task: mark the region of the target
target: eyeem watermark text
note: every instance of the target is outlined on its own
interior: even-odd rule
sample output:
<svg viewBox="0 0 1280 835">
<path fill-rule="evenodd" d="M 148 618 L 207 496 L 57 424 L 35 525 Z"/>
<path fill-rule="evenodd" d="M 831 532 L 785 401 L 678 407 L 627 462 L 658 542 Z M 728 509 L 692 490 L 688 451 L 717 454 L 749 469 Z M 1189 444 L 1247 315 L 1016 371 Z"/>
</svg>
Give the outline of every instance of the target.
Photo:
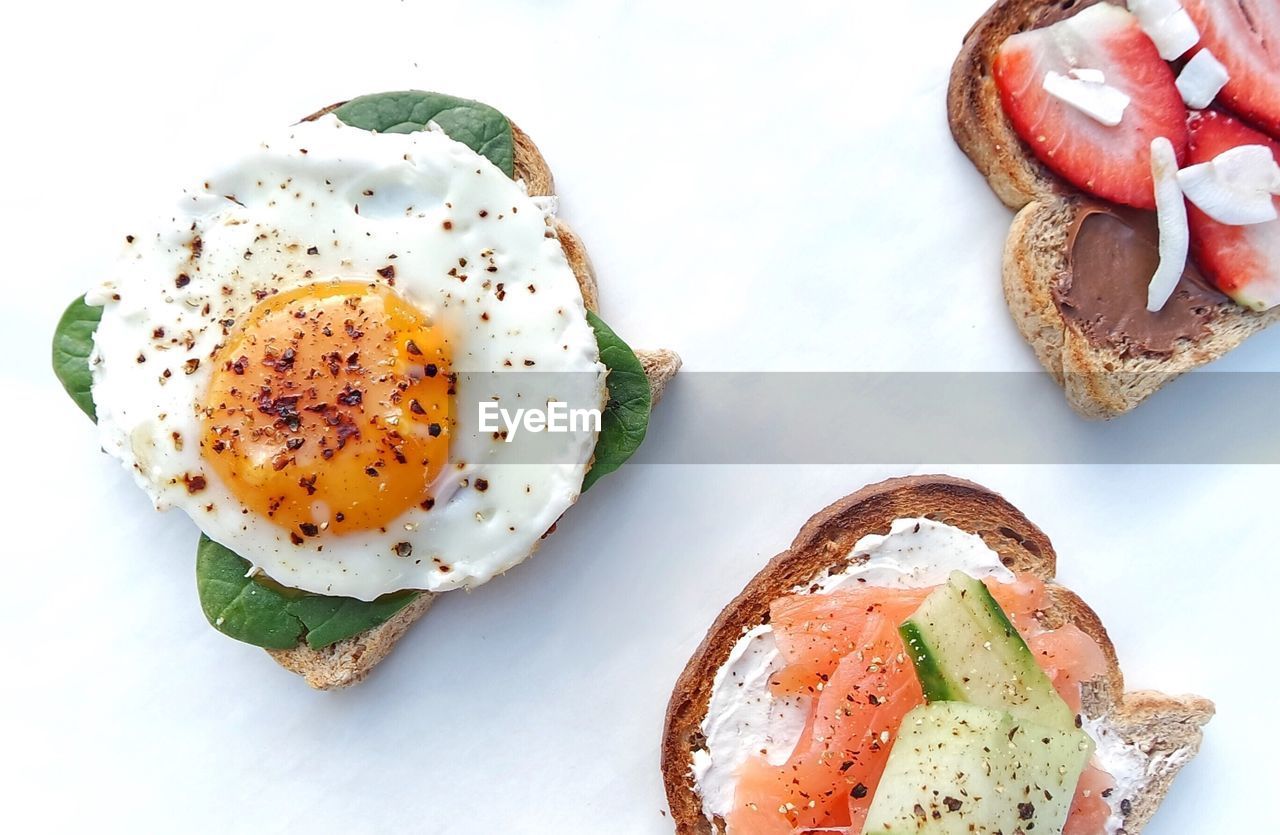
<svg viewBox="0 0 1280 835">
<path fill-rule="evenodd" d="M 520 430 L 536 433 L 546 432 L 557 433 L 590 431 L 599 433 L 601 426 L 601 410 L 597 408 L 571 408 L 564 401 L 550 401 L 545 408 L 520 408 L 510 411 L 491 401 L 483 401 L 479 404 L 479 430 L 485 432 L 502 433 L 506 443 L 513 441 Z"/>
</svg>

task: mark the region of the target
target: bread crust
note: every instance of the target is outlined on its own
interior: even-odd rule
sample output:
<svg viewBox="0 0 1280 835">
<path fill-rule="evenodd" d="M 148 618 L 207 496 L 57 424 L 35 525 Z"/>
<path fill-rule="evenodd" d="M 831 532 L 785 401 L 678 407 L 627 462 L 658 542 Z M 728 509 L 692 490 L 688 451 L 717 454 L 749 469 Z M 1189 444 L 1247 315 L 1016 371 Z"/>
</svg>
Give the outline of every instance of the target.
<svg viewBox="0 0 1280 835">
<path fill-rule="evenodd" d="M 952 70 L 948 91 L 948 118 L 953 137 L 1003 203 L 1017 211 L 1005 245 L 1003 279 L 1006 301 L 1019 331 L 1031 345 L 1043 367 L 1063 388 L 1071 406 L 1086 419 L 1111 419 L 1129 411 L 1179 375 L 1224 355 L 1255 333 L 1280 319 L 1280 307 L 1263 314 L 1228 301 L 1220 305 L 1204 337 L 1181 341 L 1169 355 L 1128 355 L 1113 347 L 1096 344 L 1062 315 L 1053 297 L 1053 288 L 1066 267 L 1068 234 L 1084 196 L 1047 169 L 1024 144 L 1005 115 L 991 72 L 997 49 L 1011 35 L 1046 25 L 1104 0 L 999 0 L 978 20 L 966 36 Z"/>
<path fill-rule="evenodd" d="M 1178 769 L 1198 750 L 1202 727 L 1213 714 L 1213 703 L 1195 696 L 1174 697 L 1148 692 L 1124 693 L 1124 682 L 1113 645 L 1097 615 L 1078 596 L 1054 582 L 1056 555 L 1047 536 L 1002 496 L 971 482 L 939 474 L 892 479 L 862 488 L 818 512 L 804 525 L 789 548 L 772 559 L 720 613 L 677 681 L 667 708 L 660 762 L 673 821 L 679 835 L 704 835 L 723 831 L 723 822 L 705 819 L 691 773 L 692 754 L 705 744 L 700 727 L 709 705 L 714 678 L 742 634 L 767 620 L 770 602 L 812 582 L 827 570 L 844 568 L 855 543 L 867 534 L 886 533 L 896 518 L 927 517 L 981 536 L 1011 570 L 1033 574 L 1046 582 L 1051 604 L 1041 618 L 1050 628 L 1073 623 L 1096 641 L 1107 660 L 1107 674 L 1084 687 L 1084 708 L 1090 716 L 1106 718 L 1125 739 L 1161 757 L 1162 768 L 1139 796 L 1132 799 L 1124 831 L 1136 835 L 1155 810 Z"/>
<path fill-rule="evenodd" d="M 304 677 L 308 685 L 319 690 L 338 689 L 358 683 L 387 655 L 412 624 L 424 615 L 437 595 L 422 591 L 417 599 L 381 625 L 319 650 L 312 649 L 304 643 L 290 649 L 265 651 L 281 666 Z M 548 165 L 533 140 L 512 121 L 515 177 L 524 181 L 529 194 L 535 196 L 554 196 L 554 181 Z M 597 313 L 599 300 L 597 279 L 585 247 L 580 239 L 567 223 L 556 217 L 555 231 L 581 290 L 585 308 Z M 661 349 L 654 351 L 635 350 L 650 382 L 652 404 L 656 405 L 669 382 L 679 370 L 682 361 L 674 351 Z M 341 107 L 346 101 L 335 103 L 306 117 L 301 121 L 312 121 Z"/>
</svg>

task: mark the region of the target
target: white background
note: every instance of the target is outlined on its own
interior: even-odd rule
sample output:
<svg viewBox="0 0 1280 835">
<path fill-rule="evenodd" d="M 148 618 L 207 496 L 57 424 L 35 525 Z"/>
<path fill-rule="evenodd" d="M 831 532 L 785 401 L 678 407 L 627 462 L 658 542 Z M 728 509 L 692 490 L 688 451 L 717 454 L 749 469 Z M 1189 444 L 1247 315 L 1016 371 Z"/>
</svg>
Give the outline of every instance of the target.
<svg viewBox="0 0 1280 835">
<path fill-rule="evenodd" d="M 3 134 L 1 390 L 4 663 L 0 829 L 186 831 L 670 832 L 656 756 L 666 700 L 675 677 L 721 606 L 822 506 L 869 481 L 929 467 L 627 467 L 591 491 L 534 560 L 476 592 L 446 595 L 364 686 L 340 693 L 314 693 L 260 652 L 216 634 L 201 617 L 193 582 L 194 526 L 180 515 L 156 515 L 119 466 L 96 452 L 93 428 L 64 397 L 48 369 L 48 339 L 63 305 L 111 265 L 125 233 L 172 203 L 178 186 L 266 131 L 336 100 L 385 89 L 424 87 L 481 99 L 499 107 L 535 137 L 554 169 L 565 215 L 587 241 L 601 279 L 603 315 L 634 345 L 678 347 L 689 370 L 1033 369 L 1035 360 L 1012 326 L 1000 294 L 997 265 L 1009 217 L 951 142 L 944 120 L 945 79 L 961 38 L 986 1 L 785 3 L 457 2 L 120 3 L 31 3 L 8 9 L 0 49 Z M 1205 693 L 1219 705 L 1202 753 L 1185 771 L 1149 833 L 1252 831 L 1274 788 L 1274 597 L 1277 590 L 1275 468 L 951 467 L 1002 491 L 1055 539 L 1063 577 L 1103 614 L 1133 686 Z M 651 426 L 649 457 L 700 413 L 676 382 Z M 1280 330 L 1257 337 L 1219 367 L 1280 369 Z M 1142 406 L 1154 428 L 1177 438 L 1177 387 Z M 1221 404 L 1223 432 L 1230 432 L 1231 404 Z M 1064 401 L 1046 377 L 1042 396 Z"/>
</svg>

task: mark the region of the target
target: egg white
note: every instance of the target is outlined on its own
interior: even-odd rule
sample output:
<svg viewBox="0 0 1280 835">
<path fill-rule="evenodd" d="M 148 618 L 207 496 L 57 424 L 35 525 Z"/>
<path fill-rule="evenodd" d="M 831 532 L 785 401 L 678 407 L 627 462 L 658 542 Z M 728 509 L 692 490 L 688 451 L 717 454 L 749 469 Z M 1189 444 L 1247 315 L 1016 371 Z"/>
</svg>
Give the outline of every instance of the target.
<svg viewBox="0 0 1280 835">
<path fill-rule="evenodd" d="M 374 134 L 327 117 L 295 126 L 187 193 L 175 215 L 148 232 L 132 235 L 112 276 L 89 294 L 89 302 L 105 306 L 90 363 L 102 447 L 128 467 L 159 508 L 180 507 L 210 536 L 286 586 L 367 600 L 406 587 L 436 591 L 477 585 L 523 560 L 577 496 L 596 441 L 593 427 L 562 433 L 517 433 L 510 443 L 480 430 L 476 403 L 496 397 L 508 409 L 560 400 L 575 408 L 603 408 L 605 371 L 576 280 L 541 206 L 486 159 L 436 130 L 407 134 Z M 449 331 L 458 379 L 449 465 L 433 488 L 433 509 L 411 508 L 384 530 L 323 536 L 294 545 L 288 531 L 242 506 L 201 456 L 199 406 L 215 363 L 210 359 L 232 326 L 257 302 L 254 294 L 338 279 L 387 284 Z M 378 273 L 394 265 L 393 280 Z"/>
</svg>

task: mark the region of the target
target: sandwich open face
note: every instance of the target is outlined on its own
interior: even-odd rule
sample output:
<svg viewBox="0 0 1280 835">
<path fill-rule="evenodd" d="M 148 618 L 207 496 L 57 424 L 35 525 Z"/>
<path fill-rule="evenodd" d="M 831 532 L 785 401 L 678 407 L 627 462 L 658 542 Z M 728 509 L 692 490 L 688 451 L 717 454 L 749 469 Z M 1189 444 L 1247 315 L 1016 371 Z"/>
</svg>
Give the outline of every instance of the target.
<svg viewBox="0 0 1280 835">
<path fill-rule="evenodd" d="M 661 762 L 672 815 L 679 833 L 845 833 L 849 835 L 1006 833 L 1089 835 L 1139 832 L 1153 814 L 1179 769 L 1195 754 L 1214 706 L 1205 699 L 1125 691 L 1116 653 L 1098 617 L 1081 599 L 1054 581 L 1055 554 L 1047 537 L 1003 498 L 977 485 L 940 475 L 890 480 L 858 491 L 812 517 L 787 551 L 775 557 L 721 613 L 675 685 L 666 720 Z"/>
<path fill-rule="evenodd" d="M 1268 2 L 1209 0 L 1135 0 L 1113 3 L 1096 0 L 1000 0 L 969 31 L 952 70 L 947 112 L 954 137 L 1003 202 L 1018 211 L 1006 244 L 1003 273 L 1005 296 L 1018 328 L 1078 412 L 1090 418 L 1110 418 L 1128 411 L 1178 375 L 1216 359 L 1280 317 L 1280 104 L 1280 69 L 1265 47 L 1280 37 L 1280 18 Z"/>
<path fill-rule="evenodd" d="M 263 648 L 318 689 L 360 681 L 440 592 L 477 586 L 528 558 L 582 491 L 624 462 L 644 438 L 649 410 L 680 363 L 672 352 L 634 352 L 596 315 L 598 288 L 581 242 L 557 216 L 551 174 L 532 141 L 499 112 L 483 104 L 434 93 L 410 91 L 361 97 L 307 117 L 188 190 L 170 218 L 127 237 L 124 256 L 106 278 L 70 306 L 54 334 L 54 369 L 75 401 L 98 423 L 101 446 L 125 465 L 159 508 L 181 507 L 201 529 L 195 572 L 202 608 L 216 630 Z"/>
</svg>

